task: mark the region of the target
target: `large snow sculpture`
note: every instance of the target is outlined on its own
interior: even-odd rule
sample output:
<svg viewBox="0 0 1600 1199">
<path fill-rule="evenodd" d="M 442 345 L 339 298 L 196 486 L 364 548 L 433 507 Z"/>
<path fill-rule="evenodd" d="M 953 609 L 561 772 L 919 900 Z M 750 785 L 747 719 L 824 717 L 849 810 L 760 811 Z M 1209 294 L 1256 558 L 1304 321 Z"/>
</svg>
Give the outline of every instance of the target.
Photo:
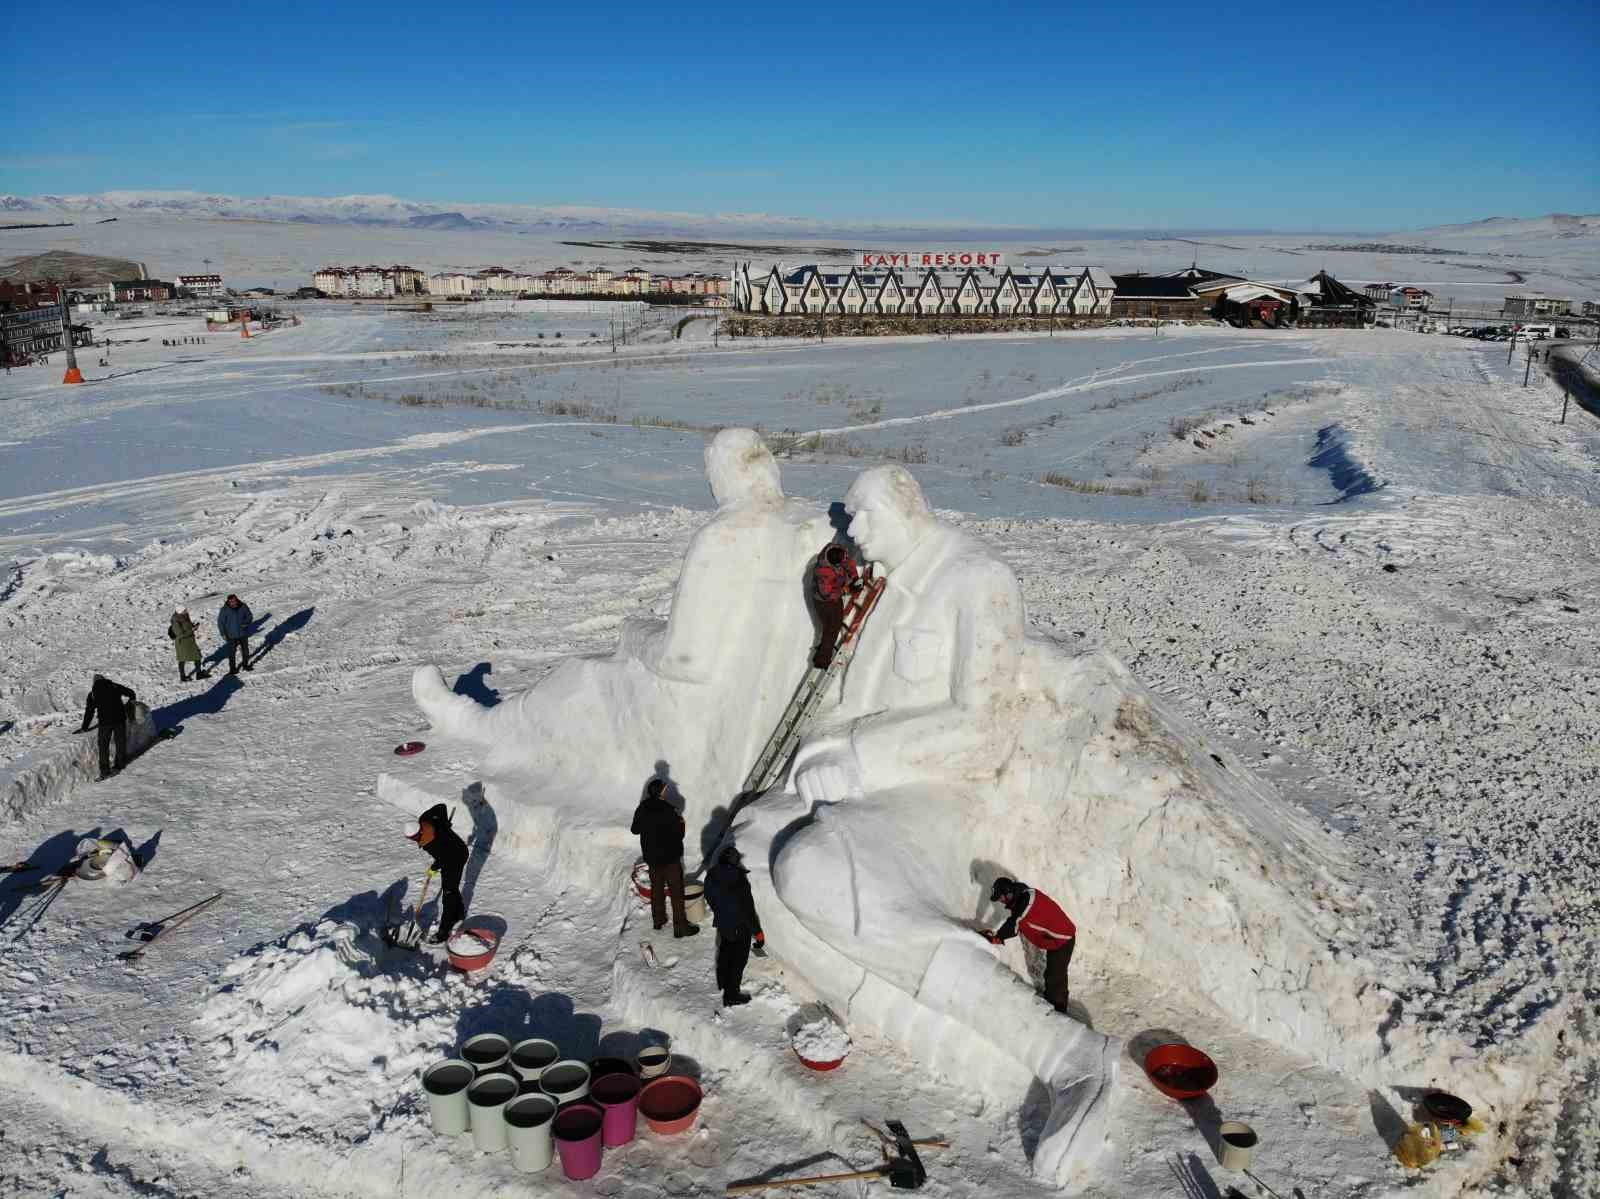
<svg viewBox="0 0 1600 1199">
<path fill-rule="evenodd" d="M 1019 584 L 1010 569 L 984 544 L 934 517 L 910 473 L 894 465 L 865 471 L 847 494 L 851 537 L 886 576 L 888 585 L 833 693 L 798 749 L 786 783 L 745 806 L 736 824 L 773 953 L 851 1021 L 876 1027 L 943 1072 L 1030 1073 L 1048 1087 L 1052 1107 L 1033 1159 L 1038 1175 L 1064 1185 L 1083 1181 L 1106 1142 L 1119 1044 L 1052 1010 L 1031 990 L 1020 948 L 992 948 L 973 931 L 994 875 L 1022 878 L 1058 898 L 1080 925 L 1079 971 L 1089 960 L 1154 992 L 1182 989 L 1184 1004 L 1206 998 L 1251 1032 L 1342 1066 L 1370 1064 L 1381 1010 L 1360 958 L 1330 954 L 1341 905 L 1360 901 L 1339 880 L 1345 863 L 1314 824 L 1205 746 L 1105 653 L 1073 657 L 1026 633 Z M 487 789 L 500 821 L 561 803 L 617 836 L 582 839 L 587 852 L 615 857 L 643 776 L 658 755 L 689 785 L 691 829 L 733 795 L 804 671 L 813 636 L 802 593 L 807 561 L 832 535 L 824 516 L 781 499 L 771 458 L 748 431 L 727 431 L 706 453 L 718 513 L 691 543 L 667 628 L 629 629 L 612 658 L 569 662 L 528 693 L 489 711 L 448 692 L 435 668 L 418 670 L 413 692 L 437 727 L 489 744 Z M 554 841 L 570 831 L 566 815 L 538 825 Z"/>
<path fill-rule="evenodd" d="M 595 796 L 612 793 L 629 812 L 659 760 L 669 763 L 691 830 L 698 831 L 715 805 L 729 801 L 807 667 L 805 651 L 813 636 L 804 583 L 808 560 L 834 536 L 826 512 L 783 496 L 777 464 L 754 430 L 726 429 L 717 434 L 705 450 L 706 473 L 718 512 L 691 539 L 667 621 L 629 621 L 613 654 L 603 658 L 577 658 L 564 663 L 533 688 L 490 709 L 450 691 L 437 667 L 421 667 L 413 678 L 413 695 L 436 729 L 488 746 L 487 770 L 535 776 L 543 793 L 576 793 L 592 804 Z"/>
</svg>

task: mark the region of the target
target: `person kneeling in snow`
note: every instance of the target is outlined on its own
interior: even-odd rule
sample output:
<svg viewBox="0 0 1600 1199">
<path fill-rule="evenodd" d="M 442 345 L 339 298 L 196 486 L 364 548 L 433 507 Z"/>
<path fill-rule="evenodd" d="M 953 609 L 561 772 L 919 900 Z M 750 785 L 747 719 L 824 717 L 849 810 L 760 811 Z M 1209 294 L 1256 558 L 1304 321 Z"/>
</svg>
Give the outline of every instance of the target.
<svg viewBox="0 0 1600 1199">
<path fill-rule="evenodd" d="M 765 939 L 755 908 L 747 871 L 742 865 L 741 855 L 735 846 L 729 845 L 722 850 L 715 865 L 706 875 L 704 893 L 707 904 L 711 907 L 717 932 L 716 979 L 722 994 L 722 1006 L 736 1006 L 750 1002 L 750 995 L 739 990 L 750 954 L 752 939 L 757 947 L 764 947 Z"/>
<path fill-rule="evenodd" d="M 1041 891 L 1009 878 L 1001 876 L 993 885 L 989 901 L 1000 903 L 1011 914 L 997 931 L 983 933 L 991 943 L 999 945 L 1018 934 L 1046 954 L 1044 997 L 1058 1012 L 1067 1013 L 1069 997 L 1068 968 L 1075 944 L 1075 925 L 1055 901 Z"/>
<path fill-rule="evenodd" d="M 444 804 L 440 802 L 422 813 L 416 822 L 407 823 L 406 837 L 417 843 L 434 861 L 433 871 L 441 877 L 441 909 L 439 927 L 430 942 L 437 944 L 446 942 L 454 926 L 465 916 L 465 905 L 460 889 L 462 875 L 468 859 L 468 849 L 465 843 L 451 828 L 449 815 Z"/>
</svg>

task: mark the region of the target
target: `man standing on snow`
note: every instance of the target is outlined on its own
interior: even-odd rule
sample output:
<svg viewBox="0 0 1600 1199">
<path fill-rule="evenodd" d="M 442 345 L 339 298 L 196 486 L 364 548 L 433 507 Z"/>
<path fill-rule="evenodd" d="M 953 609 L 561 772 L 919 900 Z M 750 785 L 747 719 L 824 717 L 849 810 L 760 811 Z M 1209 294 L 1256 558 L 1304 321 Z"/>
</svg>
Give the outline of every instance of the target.
<svg viewBox="0 0 1600 1199">
<path fill-rule="evenodd" d="M 97 713 L 99 718 L 98 749 L 100 776 L 102 780 L 125 767 L 127 755 L 127 706 L 136 702 L 136 695 L 132 690 L 114 682 L 99 674 L 95 674 L 79 732 L 86 732 Z M 115 746 L 115 770 L 111 767 L 110 750 L 113 742 Z"/>
<path fill-rule="evenodd" d="M 181 681 L 190 681 L 185 668 L 188 663 L 194 663 L 194 678 L 199 679 L 207 677 L 201 665 L 201 653 L 198 646 L 196 628 L 186 606 L 176 608 L 169 622 L 168 637 L 173 641 Z"/>
<path fill-rule="evenodd" d="M 717 933 L 716 978 L 725 1008 L 750 1003 L 750 995 L 740 990 L 743 974 L 749 959 L 752 941 L 759 947 L 765 946 L 765 938 L 755 908 L 747 871 L 742 865 L 741 855 L 735 846 L 729 845 L 723 849 L 705 881 L 705 899 L 712 910 Z"/>
<path fill-rule="evenodd" d="M 253 621 L 251 609 L 235 594 L 230 594 L 218 612 L 217 623 L 220 634 L 227 644 L 231 675 L 236 675 L 241 665 L 246 672 L 252 670 L 248 638 Z M 242 664 L 235 656 L 242 654 Z"/>
<path fill-rule="evenodd" d="M 430 941 L 436 944 L 445 942 L 456 925 L 465 915 L 465 905 L 460 889 L 462 875 L 468 859 L 468 849 L 465 843 L 451 828 L 449 815 L 444 803 L 439 803 L 422 813 L 418 820 L 407 824 L 405 836 L 416 843 L 432 858 L 434 864 L 430 872 L 439 874 L 441 881 L 441 908 L 439 926 Z"/>
<path fill-rule="evenodd" d="M 1011 913 L 1000 929 L 982 934 L 993 944 L 1002 944 L 1020 932 L 1023 938 L 1044 952 L 1046 957 L 1044 997 L 1058 1012 L 1067 1013 L 1069 996 L 1068 969 L 1075 944 L 1075 925 L 1056 902 L 1041 891 L 1006 877 L 999 877 L 992 886 L 990 901 L 999 903 Z"/>
<path fill-rule="evenodd" d="M 683 899 L 684 876 L 682 861 L 685 821 L 678 811 L 666 798 L 666 780 L 656 776 L 647 783 L 644 797 L 637 807 L 631 825 L 631 832 L 639 836 L 642 856 L 648 868 L 653 925 L 657 931 L 665 927 L 667 892 L 670 888 L 674 938 L 696 935 L 700 928 L 688 921 Z"/>
</svg>

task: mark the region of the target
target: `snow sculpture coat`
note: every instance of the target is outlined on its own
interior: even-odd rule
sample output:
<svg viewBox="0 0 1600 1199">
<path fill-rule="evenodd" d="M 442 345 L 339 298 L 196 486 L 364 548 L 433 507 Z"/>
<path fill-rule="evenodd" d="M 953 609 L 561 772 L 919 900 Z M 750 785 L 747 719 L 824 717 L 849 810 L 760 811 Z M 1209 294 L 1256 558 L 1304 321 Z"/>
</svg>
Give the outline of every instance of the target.
<svg viewBox="0 0 1600 1199">
<path fill-rule="evenodd" d="M 193 662 L 198 663 L 201 659 L 201 653 L 198 646 L 196 628 L 191 617 L 181 613 L 174 613 L 169 624 L 168 634 L 169 639 L 173 640 L 177 661 L 181 663 Z"/>
<path fill-rule="evenodd" d="M 253 622 L 253 615 L 248 604 L 242 601 L 237 608 L 231 608 L 225 603 L 219 610 L 217 620 L 218 632 L 225 640 L 232 641 L 247 637 Z"/>
</svg>

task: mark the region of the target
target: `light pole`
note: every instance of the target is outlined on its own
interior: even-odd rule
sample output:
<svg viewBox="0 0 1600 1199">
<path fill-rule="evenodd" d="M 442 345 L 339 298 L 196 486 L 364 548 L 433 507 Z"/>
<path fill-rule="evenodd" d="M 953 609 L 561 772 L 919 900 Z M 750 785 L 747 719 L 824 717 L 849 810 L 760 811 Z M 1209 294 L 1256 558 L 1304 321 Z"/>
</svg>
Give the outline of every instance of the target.
<svg viewBox="0 0 1600 1199">
<path fill-rule="evenodd" d="M 64 343 L 66 351 L 67 367 L 63 380 L 63 384 L 82 384 L 84 380 L 77 363 L 73 343 L 66 288 L 60 288 L 59 299 Z"/>
</svg>

